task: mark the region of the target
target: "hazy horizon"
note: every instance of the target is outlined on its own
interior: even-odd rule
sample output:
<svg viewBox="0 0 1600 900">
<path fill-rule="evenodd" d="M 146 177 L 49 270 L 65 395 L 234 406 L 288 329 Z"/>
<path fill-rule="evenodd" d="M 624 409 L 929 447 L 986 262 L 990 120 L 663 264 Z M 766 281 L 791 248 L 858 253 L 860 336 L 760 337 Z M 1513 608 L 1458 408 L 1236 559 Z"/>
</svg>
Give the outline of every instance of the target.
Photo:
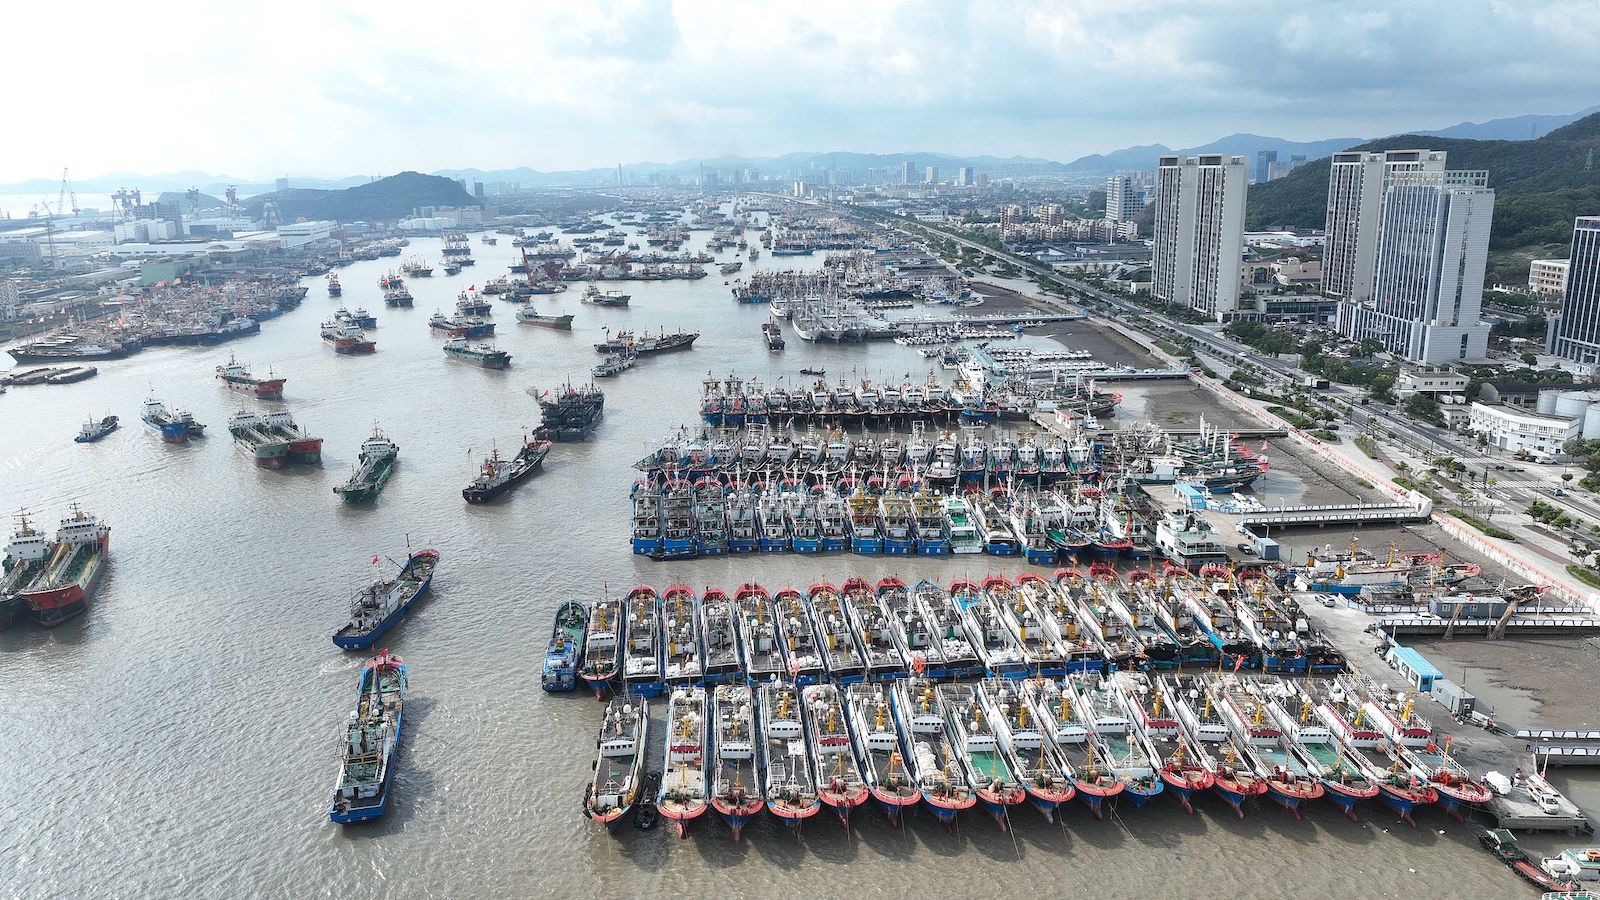
<svg viewBox="0 0 1600 900">
<path fill-rule="evenodd" d="M 916 147 L 958 155 L 1030 156 L 1063 161 L 1134 145 L 1194 146 L 1240 131 L 1302 141 L 1388 134 L 1533 113 L 1570 113 L 1595 103 L 1592 86 L 1578 77 L 1600 32 L 1600 5 L 1574 0 L 1531 4 L 1418 2 L 1396 7 L 1371 1 L 1271 11 L 1255 3 L 1128 0 L 876 3 L 813 2 L 800 9 L 691 0 L 624 0 L 614 3 L 574 2 L 544 9 L 493 1 L 441 16 L 438 7 L 369 9 L 346 3 L 262 8 L 193 3 L 109 7 L 75 20 L 38 6 L 16 12 L 17 33 L 51 38 L 9 42 L 8 63 L 39 78 L 11 100 L 20 136 L 0 151 L 0 183 L 57 177 L 64 166 L 84 180 L 115 172 L 154 174 L 192 170 L 252 181 L 467 168 L 564 170 L 737 155 L 759 157 L 807 150 L 897 154 Z"/>
</svg>

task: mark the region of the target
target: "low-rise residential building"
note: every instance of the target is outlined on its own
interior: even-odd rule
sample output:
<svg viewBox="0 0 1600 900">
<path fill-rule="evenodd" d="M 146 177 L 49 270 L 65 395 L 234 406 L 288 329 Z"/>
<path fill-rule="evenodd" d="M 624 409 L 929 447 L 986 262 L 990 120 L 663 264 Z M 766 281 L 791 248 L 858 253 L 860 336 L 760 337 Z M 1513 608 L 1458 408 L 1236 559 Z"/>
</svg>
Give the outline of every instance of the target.
<svg viewBox="0 0 1600 900">
<path fill-rule="evenodd" d="M 1540 259 L 1530 261 L 1529 280 L 1528 285 L 1531 293 L 1560 296 L 1565 294 L 1570 260 L 1562 259 Z"/>
<path fill-rule="evenodd" d="M 1396 395 L 1402 399 L 1421 393 L 1429 395 L 1439 403 L 1464 402 L 1469 380 L 1467 375 L 1447 370 L 1424 369 L 1400 372 L 1395 388 Z"/>
<path fill-rule="evenodd" d="M 1583 419 L 1535 412 L 1522 408 L 1476 402 L 1471 405 L 1468 423 L 1470 431 L 1486 437 L 1493 447 L 1512 452 L 1523 450 L 1545 456 L 1554 456 L 1561 453 L 1564 443 L 1582 434 Z"/>
</svg>

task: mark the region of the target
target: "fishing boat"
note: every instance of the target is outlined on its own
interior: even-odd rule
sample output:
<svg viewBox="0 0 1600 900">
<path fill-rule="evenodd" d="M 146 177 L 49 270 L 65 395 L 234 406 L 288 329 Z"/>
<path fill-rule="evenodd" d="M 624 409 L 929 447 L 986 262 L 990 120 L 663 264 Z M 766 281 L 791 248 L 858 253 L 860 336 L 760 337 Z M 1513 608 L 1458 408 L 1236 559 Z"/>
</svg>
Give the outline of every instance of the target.
<svg viewBox="0 0 1600 900">
<path fill-rule="evenodd" d="M 944 515 L 945 529 L 948 535 L 952 554 L 974 554 L 983 552 L 984 548 L 983 538 L 974 523 L 969 505 L 964 498 L 952 496 L 944 500 Z"/>
<path fill-rule="evenodd" d="M 827 582 L 819 582 L 810 588 L 807 598 L 807 611 L 816 636 L 827 676 L 832 681 L 845 685 L 864 680 L 866 673 L 865 659 L 857 643 L 858 632 L 851 623 L 838 588 Z"/>
<path fill-rule="evenodd" d="M 163 403 L 154 397 L 148 397 L 144 402 L 142 420 L 147 426 L 160 435 L 163 441 L 169 443 L 186 443 L 190 436 L 190 422 L 182 419 L 167 410 Z"/>
<path fill-rule="evenodd" d="M 888 689 L 882 684 L 853 684 L 846 688 L 845 701 L 850 717 L 850 725 L 858 755 L 857 761 L 867 785 L 869 794 L 885 812 L 892 827 L 900 824 L 902 811 L 917 804 L 922 797 L 914 775 L 906 762 L 905 748 L 895 722 Z"/>
<path fill-rule="evenodd" d="M 801 688 L 807 734 L 808 749 L 815 762 L 817 777 L 817 794 L 822 803 L 834 811 L 843 826 L 848 828 L 851 812 L 867 800 L 869 793 L 859 766 L 849 730 L 847 714 L 843 706 L 841 689 L 830 681 Z"/>
<path fill-rule="evenodd" d="M 1230 727 L 1202 677 L 1195 675 L 1166 674 L 1157 678 L 1157 687 L 1166 702 L 1177 714 L 1183 737 L 1187 738 L 1187 758 L 1200 764 L 1212 777 L 1212 791 L 1230 805 L 1240 819 L 1244 817 L 1243 802 L 1267 791 L 1266 781 L 1238 749 Z"/>
<path fill-rule="evenodd" d="M 440 555 L 435 549 L 424 549 L 409 554 L 396 576 L 377 580 L 356 592 L 350 603 L 351 621 L 333 634 L 333 643 L 343 649 L 359 650 L 368 648 L 404 616 L 412 605 L 428 593 L 432 576 Z"/>
<path fill-rule="evenodd" d="M 625 350 L 605 357 L 600 364 L 593 367 L 592 374 L 596 377 L 613 377 L 631 368 L 636 364 L 638 357 L 636 353 Z"/>
<path fill-rule="evenodd" d="M 24 617 L 29 606 L 21 593 L 43 570 L 56 546 L 42 532 L 31 525 L 24 510 L 18 514 L 16 527 L 9 537 L 0 571 L 0 631 Z"/>
<path fill-rule="evenodd" d="M 1011 594 L 1011 585 L 1003 577 L 986 578 L 982 587 L 966 580 L 957 580 L 950 585 L 949 598 L 962 613 L 969 635 L 988 675 L 1021 678 L 1027 671 L 1019 645 L 1015 636 L 1002 620 L 997 594 L 1009 598 Z"/>
<path fill-rule="evenodd" d="M 1417 827 L 1411 812 L 1417 807 L 1437 802 L 1437 791 L 1424 779 L 1406 767 L 1386 735 L 1371 724 L 1359 687 L 1353 680 L 1341 678 L 1332 680 L 1310 679 L 1305 686 L 1316 703 L 1316 713 L 1346 756 L 1355 762 L 1379 789 L 1377 799 L 1395 812 L 1410 826 Z"/>
<path fill-rule="evenodd" d="M 373 499 L 378 495 L 386 484 L 397 463 L 399 446 L 384 435 L 375 424 L 372 435 L 361 445 L 356 469 L 346 483 L 331 489 L 346 503 L 358 503 Z"/>
<path fill-rule="evenodd" d="M 940 684 L 936 689 L 940 712 L 957 760 L 983 809 L 990 814 L 1003 831 L 1010 831 L 1009 810 L 1025 801 L 1026 793 L 1006 759 L 991 721 L 974 687 L 967 683 Z"/>
<path fill-rule="evenodd" d="M 785 673 L 801 687 L 811 685 L 825 678 L 825 669 L 822 657 L 818 650 L 818 642 L 801 594 L 793 588 L 784 588 L 772 595 L 772 606 L 776 614 L 777 628 Z"/>
<path fill-rule="evenodd" d="M 286 379 L 275 377 L 270 374 L 268 379 L 258 379 L 253 377 L 248 367 L 231 356 L 227 363 L 216 367 L 216 377 L 228 389 L 251 395 L 261 399 L 281 400 Z"/>
<path fill-rule="evenodd" d="M 442 349 L 446 356 L 483 368 L 494 369 L 503 369 L 509 366 L 511 355 L 489 343 L 470 344 L 465 337 L 453 337 L 444 344 Z"/>
<path fill-rule="evenodd" d="M 985 665 L 974 646 L 974 636 L 969 633 L 965 618 L 947 590 L 929 580 L 921 580 L 916 585 L 913 592 L 943 663 L 942 677 L 960 678 L 977 676 L 984 673 Z"/>
<path fill-rule="evenodd" d="M 1359 759 L 1340 746 L 1326 722 L 1316 714 L 1316 704 L 1302 684 L 1283 680 L 1275 685 L 1269 708 L 1282 730 L 1283 751 L 1295 754 L 1308 774 L 1322 782 L 1324 797 L 1337 806 L 1353 822 L 1358 821 L 1354 806 L 1361 800 L 1375 797 L 1380 791 L 1377 781 L 1370 777 Z"/>
<path fill-rule="evenodd" d="M 624 685 L 629 692 L 646 696 L 655 696 L 663 693 L 662 670 L 662 640 L 660 599 L 656 591 L 648 586 L 638 586 L 628 593 L 624 605 L 627 621 L 627 634 L 622 673 Z"/>
<path fill-rule="evenodd" d="M 973 807 L 978 802 L 945 724 L 934 682 L 918 675 L 894 682 L 891 692 L 893 708 L 899 730 L 904 737 L 909 755 L 907 761 L 912 777 L 924 803 L 948 833 L 954 828 L 958 811 Z"/>
<path fill-rule="evenodd" d="M 740 586 L 735 593 L 739 639 L 747 677 L 752 684 L 788 675 L 778 633 L 777 616 L 773 608 L 771 594 L 759 584 L 747 583 Z"/>
<path fill-rule="evenodd" d="M 385 651 L 364 663 L 358 684 L 358 704 L 349 717 L 342 733 L 340 768 L 329 810 L 329 820 L 342 825 L 377 819 L 384 814 L 388 795 L 393 779 L 401 732 L 403 698 L 406 686 L 406 668 L 402 659 Z"/>
<path fill-rule="evenodd" d="M 707 810 L 707 772 L 708 742 L 707 701 L 705 689 L 700 687 L 677 688 L 670 694 L 667 715 L 663 777 L 657 800 L 657 807 L 661 815 L 671 821 L 680 838 L 686 838 L 689 824 Z"/>
<path fill-rule="evenodd" d="M 879 514 L 882 527 L 882 548 L 884 553 L 890 555 L 909 555 L 916 550 L 916 511 L 911 498 L 901 495 L 886 495 L 879 498 Z"/>
<path fill-rule="evenodd" d="M 532 307 L 525 307 L 518 310 L 516 314 L 517 320 L 522 323 L 551 329 L 571 331 L 574 316 L 570 314 L 549 315 L 536 312 Z"/>
<path fill-rule="evenodd" d="M 660 607 L 663 620 L 663 633 L 665 637 L 663 679 L 668 688 L 679 685 L 705 682 L 703 643 L 699 602 L 693 591 L 683 584 L 669 586 L 662 596 Z"/>
<path fill-rule="evenodd" d="M 905 590 L 901 582 L 899 589 L 880 590 L 879 598 L 890 619 L 891 637 L 905 661 L 907 673 L 942 679 L 947 673 L 940 640 L 916 594 L 928 591 L 939 593 L 945 590 L 936 583 L 928 580 L 921 580 L 912 591 Z M 972 654 L 969 644 L 965 649 L 966 654 Z"/>
<path fill-rule="evenodd" d="M 711 778 L 711 803 L 729 825 L 735 842 L 740 841 L 744 825 L 764 806 L 763 781 L 758 764 L 756 718 L 751 689 L 745 685 L 724 684 L 714 688 L 712 707 L 715 763 Z"/>
<path fill-rule="evenodd" d="M 808 747 L 800 697 L 793 683 L 775 680 L 762 683 L 758 689 L 760 721 L 761 750 L 757 763 L 758 769 L 765 772 L 764 795 L 768 810 L 786 826 L 797 829 L 807 819 L 817 814 L 822 806 Z"/>
<path fill-rule="evenodd" d="M 1068 662 L 1061 640 L 1051 634 L 1049 610 L 1052 591 L 1048 583 L 1038 575 L 1026 573 L 1018 577 L 1014 586 L 998 578 L 992 588 L 987 587 L 1005 625 L 1013 637 L 1026 671 L 1042 677 L 1057 677 L 1065 674 Z"/>
<path fill-rule="evenodd" d="M 38 570 L 38 574 L 18 592 L 34 621 L 45 627 L 55 627 L 84 611 L 108 556 L 110 526 L 102 523 L 93 515 L 85 513 L 77 504 L 72 504 L 72 514 L 61 520 L 49 557 Z"/>
<path fill-rule="evenodd" d="M 883 552 L 883 543 L 879 528 L 880 518 L 878 499 L 859 492 L 847 498 L 850 521 L 850 548 L 852 552 L 860 554 L 876 554 Z"/>
<path fill-rule="evenodd" d="M 1093 736 L 1093 725 L 1069 680 L 1032 678 L 1022 681 L 1021 690 L 1023 700 L 1031 710 L 1039 729 L 1049 728 L 1047 735 L 1053 743 L 1061 761 L 1062 771 L 1072 777 L 1074 795 L 1086 805 L 1097 820 L 1104 818 L 1106 801 L 1121 794 L 1127 786 L 1112 771 L 1097 749 Z M 1074 767 L 1069 760 L 1081 753 L 1086 755 L 1082 765 Z"/>
<path fill-rule="evenodd" d="M 1004 756 L 1014 776 L 1022 785 L 1028 802 L 1044 816 L 1047 822 L 1054 822 L 1057 807 L 1071 799 L 1076 794 L 1071 768 L 1059 754 L 1055 742 L 1047 733 L 1053 722 L 1031 714 L 1030 705 L 1023 697 L 1019 682 L 1006 678 L 987 678 L 979 686 L 979 694 Z"/>
<path fill-rule="evenodd" d="M 477 477 L 461 492 L 468 503 L 487 503 L 538 470 L 552 445 L 551 441 L 524 438 L 523 444 L 517 455 L 509 460 L 500 458 L 496 449 L 492 449 L 490 456 L 484 459 Z"/>
<path fill-rule="evenodd" d="M 644 784 L 643 771 L 647 755 L 649 720 L 647 701 L 643 698 L 619 697 L 608 702 L 597 742 L 597 758 L 592 779 L 586 791 L 583 811 L 587 817 L 606 826 L 612 832 L 642 798 Z M 569 603 L 580 608 L 581 604 Z"/>
<path fill-rule="evenodd" d="M 590 604 L 588 619 L 588 627 L 583 650 L 583 660 L 579 676 L 595 693 L 597 698 L 603 698 L 620 671 L 623 647 L 627 624 L 621 600 L 604 596 Z"/>
<path fill-rule="evenodd" d="M 858 637 L 867 677 L 867 681 L 884 681 L 903 676 L 908 670 L 909 663 L 904 649 L 897 639 L 893 613 L 890 608 L 890 597 L 896 598 L 903 607 L 910 593 L 902 580 L 891 576 L 880 580 L 875 587 L 862 578 L 852 578 L 845 583 L 842 592 L 842 602 L 850 632 Z"/>
<path fill-rule="evenodd" d="M 943 506 L 937 498 L 919 492 L 912 498 L 916 527 L 916 553 L 923 555 L 945 555 L 951 553 L 951 538 L 945 522 Z"/>
<path fill-rule="evenodd" d="M 546 692 L 572 692 L 577 686 L 578 672 L 582 662 L 584 642 L 588 624 L 588 609 L 582 602 L 570 600 L 563 603 L 557 610 L 550 640 L 546 650 L 541 679 L 541 687 Z"/>
<path fill-rule="evenodd" d="M 1193 813 L 1191 795 L 1213 787 L 1215 783 L 1214 769 L 1207 765 L 1205 754 L 1184 731 L 1175 705 L 1156 681 L 1144 672 L 1124 671 L 1107 675 L 1113 687 L 1119 694 L 1132 720 L 1134 729 L 1154 752 L 1154 756 L 1159 762 L 1158 774 L 1168 789 L 1179 801 L 1186 813 Z"/>
<path fill-rule="evenodd" d="M 1165 782 L 1159 774 L 1161 760 L 1144 736 L 1135 728 L 1127 707 L 1109 679 L 1099 673 L 1087 673 L 1067 680 L 1076 692 L 1075 702 L 1088 725 L 1096 765 L 1106 767 L 1124 785 L 1121 794 L 1137 808 L 1164 792 Z"/>
<path fill-rule="evenodd" d="M 1321 782 L 1311 774 L 1302 759 L 1285 746 L 1283 728 L 1267 715 L 1268 685 L 1230 672 L 1215 676 L 1208 681 L 1208 688 L 1234 734 L 1236 751 L 1253 770 L 1265 777 L 1267 796 L 1289 811 L 1298 821 L 1300 803 L 1323 796 L 1324 791 Z"/>
<path fill-rule="evenodd" d="M 1411 748 L 1401 745 L 1397 748 L 1400 756 L 1417 776 L 1425 780 L 1428 786 L 1435 791 L 1437 804 L 1455 821 L 1464 822 L 1462 808 L 1486 805 L 1494 796 L 1487 784 L 1472 778 L 1467 769 L 1450 755 L 1451 738 L 1447 735 L 1440 744 L 1429 744 L 1421 748 Z"/>
<path fill-rule="evenodd" d="M 708 589 L 701 598 L 699 607 L 700 627 L 704 648 L 703 672 L 706 683 L 712 685 L 743 680 L 737 625 L 737 605 L 722 590 Z"/>
</svg>

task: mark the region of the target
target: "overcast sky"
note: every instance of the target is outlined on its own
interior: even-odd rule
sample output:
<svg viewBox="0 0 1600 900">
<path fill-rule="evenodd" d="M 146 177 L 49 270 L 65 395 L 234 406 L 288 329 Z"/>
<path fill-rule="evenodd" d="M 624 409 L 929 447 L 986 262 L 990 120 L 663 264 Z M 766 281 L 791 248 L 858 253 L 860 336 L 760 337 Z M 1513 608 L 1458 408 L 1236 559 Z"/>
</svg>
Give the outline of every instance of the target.
<svg viewBox="0 0 1600 900">
<path fill-rule="evenodd" d="M 1065 160 L 1136 144 L 1196 145 L 1239 130 L 1302 140 L 1377 135 L 1527 113 L 1569 113 L 1600 102 L 1592 55 L 1600 42 L 1600 4 L 1593 0 L 1218 2 L 1199 0 L 976 0 L 805 0 L 766 4 L 694 0 L 402 2 L 89 3 L 27 3 L 8 10 L 0 43 L 9 75 L 0 134 L 0 181 L 57 176 L 64 165 L 79 179 L 114 171 L 150 173 L 196 170 L 238 178 L 386 174 L 405 169 L 529 167 L 550 170 L 738 154 L 764 157 L 798 150 L 1023 155 Z"/>
</svg>

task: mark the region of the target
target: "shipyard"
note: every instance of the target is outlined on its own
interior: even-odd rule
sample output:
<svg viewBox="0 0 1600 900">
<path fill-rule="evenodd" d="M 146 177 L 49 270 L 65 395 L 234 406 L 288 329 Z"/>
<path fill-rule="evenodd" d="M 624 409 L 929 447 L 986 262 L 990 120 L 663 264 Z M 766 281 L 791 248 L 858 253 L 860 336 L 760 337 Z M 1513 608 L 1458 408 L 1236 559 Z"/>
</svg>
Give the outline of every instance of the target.
<svg viewBox="0 0 1600 900">
<path fill-rule="evenodd" d="M 1600 731 L 1591 672 L 1600 661 L 1600 384 L 1594 383 L 1594 211 L 1583 208 L 1600 111 L 1438 127 L 1490 105 L 1293 123 L 1295 132 L 1398 136 L 1292 142 L 1238 112 L 1230 138 L 1213 111 L 1193 136 L 1167 122 L 1065 140 L 1044 105 L 1024 118 L 1043 150 L 1006 128 L 1008 113 L 957 111 L 951 48 L 966 48 L 974 86 L 1038 57 L 1036 34 L 1078 40 L 1040 17 L 999 56 L 967 32 L 1017 15 L 977 8 L 940 40 L 852 18 L 853 31 L 906 51 L 863 75 L 839 26 L 736 9 L 694 22 L 673 5 L 603 11 L 603 27 L 554 10 L 531 36 L 526 11 L 494 11 L 496 38 L 536 72 L 462 73 L 449 98 L 361 52 L 365 37 L 317 12 L 296 45 L 365 67 L 333 96 L 294 55 L 269 72 L 241 53 L 241 97 L 271 81 L 320 132 L 264 112 L 247 142 L 211 132 L 224 112 L 203 60 L 181 86 L 134 59 L 127 72 L 192 104 L 183 122 L 131 130 L 118 148 L 21 145 L 0 195 L 0 494 L 9 514 L 0 578 L 1 832 L 15 836 L 5 882 L 18 897 L 235 895 L 462 896 L 690 895 L 964 897 L 980 890 L 1050 896 L 1594 897 L 1600 890 Z M 805 145 L 970 146 L 982 154 L 789 151 L 803 125 Z M 816 96 L 748 95 L 757 69 L 805 80 Z M 467 33 L 449 16 L 415 52 L 418 72 L 451 72 L 432 44 Z M 826 94 L 818 63 L 861 77 L 852 110 Z M 1126 100 L 1096 73 L 1111 63 L 1082 46 L 1078 87 Z M 801 67 L 774 35 L 816 40 Z M 1174 72 L 1146 46 L 1134 72 Z M 1319 97 L 1252 81 L 1314 110 Z M 1168 77 L 1171 102 L 1207 106 Z"/>
</svg>

